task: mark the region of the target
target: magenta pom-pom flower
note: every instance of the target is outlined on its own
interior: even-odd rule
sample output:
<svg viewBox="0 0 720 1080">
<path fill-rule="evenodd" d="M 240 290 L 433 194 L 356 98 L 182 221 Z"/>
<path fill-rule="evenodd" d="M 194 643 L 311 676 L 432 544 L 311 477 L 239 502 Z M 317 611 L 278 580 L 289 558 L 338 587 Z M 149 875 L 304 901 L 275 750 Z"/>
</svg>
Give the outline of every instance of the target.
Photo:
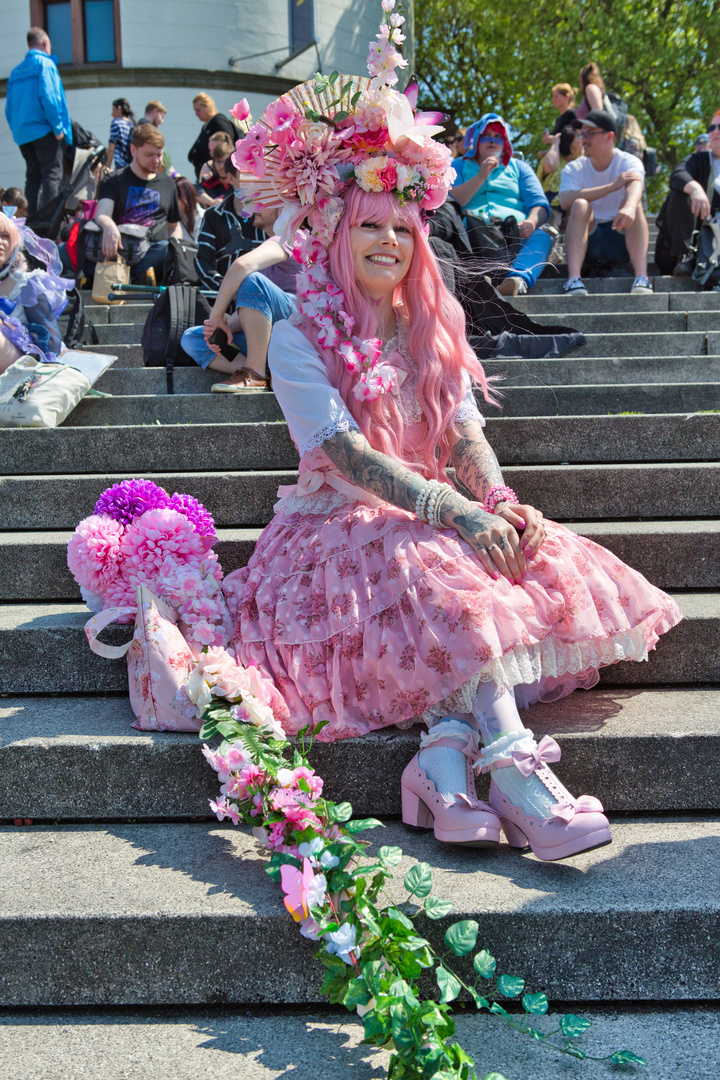
<svg viewBox="0 0 720 1080">
<path fill-rule="evenodd" d="M 206 549 L 213 545 L 217 538 L 215 532 L 215 524 L 211 515 L 199 501 L 192 496 L 175 492 L 169 500 L 169 507 L 184 515 L 192 524 L 198 534 L 208 540 L 205 545 Z"/>
<path fill-rule="evenodd" d="M 94 509 L 94 514 L 106 514 L 125 525 L 129 524 L 148 510 L 163 508 L 170 505 L 170 498 L 165 490 L 150 480 L 136 478 L 122 481 L 108 488 L 99 498 Z"/>
</svg>

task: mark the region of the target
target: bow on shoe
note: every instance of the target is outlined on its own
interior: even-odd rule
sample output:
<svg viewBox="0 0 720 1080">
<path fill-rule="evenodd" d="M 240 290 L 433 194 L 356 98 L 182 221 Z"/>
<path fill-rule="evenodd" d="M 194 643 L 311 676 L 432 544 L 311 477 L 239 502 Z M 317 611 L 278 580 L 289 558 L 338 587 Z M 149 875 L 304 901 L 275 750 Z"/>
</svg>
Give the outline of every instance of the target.
<svg viewBox="0 0 720 1080">
<path fill-rule="evenodd" d="M 550 807 L 550 811 L 553 817 L 566 824 L 570 824 L 578 813 L 603 812 L 603 806 L 599 799 L 592 796 L 583 795 L 579 798 L 574 805 L 566 803 L 559 803 Z"/>
<path fill-rule="evenodd" d="M 537 746 L 528 751 L 521 750 L 512 752 L 513 762 L 522 775 L 527 778 L 539 767 L 545 763 L 559 761 L 561 757 L 561 749 L 558 743 L 550 736 L 545 736 Z"/>
</svg>

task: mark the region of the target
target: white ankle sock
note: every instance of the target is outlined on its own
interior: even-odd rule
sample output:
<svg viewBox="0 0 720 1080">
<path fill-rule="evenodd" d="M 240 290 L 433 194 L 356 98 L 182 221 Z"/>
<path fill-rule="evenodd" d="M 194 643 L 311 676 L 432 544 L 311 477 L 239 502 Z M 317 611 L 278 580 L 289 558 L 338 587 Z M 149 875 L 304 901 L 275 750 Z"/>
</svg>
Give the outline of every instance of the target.
<svg viewBox="0 0 720 1080">
<path fill-rule="evenodd" d="M 431 744 L 422 749 L 418 756 L 418 763 L 439 793 L 451 797 L 458 792 L 467 792 L 467 758 L 461 750 L 443 746 L 435 746 Z M 469 733 L 475 730 L 472 723 L 459 719 L 459 715 L 442 721 L 430 730 L 433 737 L 457 738 L 460 743 L 466 738 L 463 728 Z"/>
<path fill-rule="evenodd" d="M 484 745 L 488 746 L 505 736 L 526 730 L 518 712 L 512 688 L 500 687 L 493 683 L 480 683 L 474 705 L 474 714 L 479 726 Z M 528 814 L 545 818 L 549 816 L 550 807 L 559 799 L 549 791 L 535 773 L 526 778 L 514 766 L 492 770 L 492 778 L 498 790 Z M 571 794 L 555 778 L 560 790 L 572 802 Z M 528 733 L 528 738 L 532 738 L 532 733 Z"/>
</svg>

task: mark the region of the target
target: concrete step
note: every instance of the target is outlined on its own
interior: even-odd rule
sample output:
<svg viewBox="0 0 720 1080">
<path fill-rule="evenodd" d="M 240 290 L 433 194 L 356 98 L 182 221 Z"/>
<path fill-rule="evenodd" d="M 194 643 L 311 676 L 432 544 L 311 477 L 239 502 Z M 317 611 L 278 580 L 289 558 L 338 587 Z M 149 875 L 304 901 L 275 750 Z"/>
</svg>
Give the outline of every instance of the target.
<svg viewBox="0 0 720 1080">
<path fill-rule="evenodd" d="M 711 356 L 718 354 L 709 350 L 707 336 L 704 332 L 653 332 L 649 333 L 586 333 L 586 344 L 578 348 L 573 355 L 590 357 L 639 356 L 650 357 L 664 355 L 700 355 L 710 352 Z"/>
<path fill-rule="evenodd" d="M 720 488 L 720 463 L 675 464 L 537 465 L 504 468 L 504 477 L 521 498 L 539 506 L 545 515 L 554 520 L 575 520 L 716 517 Z M 58 476 L 48 475 L 0 477 L 0 530 L 35 530 L 74 529 L 78 521 L 89 514 L 102 491 L 110 484 L 132 477 L 132 472 Z M 297 473 L 288 470 L 247 472 L 148 472 L 143 474 L 171 492 L 178 491 L 193 495 L 210 509 L 219 527 L 242 527 L 264 525 L 270 520 L 279 485 L 295 483 Z M 609 419 L 638 421 L 645 418 L 623 417 Z"/>
<path fill-rule="evenodd" d="M 588 277 L 583 279 L 584 283 L 590 294 L 601 293 L 630 293 L 633 278 L 630 274 L 626 277 L 592 278 Z M 702 292 L 692 279 L 653 275 L 650 279 L 655 293 L 664 292 L 668 293 L 678 292 L 689 293 Z M 562 295 L 566 275 L 541 277 L 532 289 L 532 295 Z"/>
<path fill-rule="evenodd" d="M 508 417 L 522 417 L 564 415 L 578 416 L 611 413 L 681 413 L 720 410 L 720 382 L 685 383 L 673 382 L 666 384 L 653 381 L 648 383 L 540 387 L 535 384 L 527 386 L 503 386 L 502 413 Z M 87 397 L 71 412 L 64 427 L 135 426 L 146 424 L 218 424 L 237 423 L 240 415 L 237 399 L 246 395 L 212 394 L 177 394 L 170 395 L 145 395 L 105 398 Z M 496 409 L 486 405 L 483 411 L 492 415 Z"/>
<path fill-rule="evenodd" d="M 141 340 L 145 320 L 141 322 L 123 322 L 101 323 L 96 324 L 96 329 L 99 341 L 103 345 L 126 344 L 138 344 Z M 89 341 L 87 333 L 84 340 Z"/>
<path fill-rule="evenodd" d="M 0 701 L 0 822 L 20 817 L 41 820 L 96 820 L 210 817 L 207 800 L 217 796 L 217 778 L 202 758 L 197 736 L 191 734 L 142 732 L 130 728 L 134 718 L 127 696 L 3 697 Z M 610 813 L 715 811 L 720 809 L 720 736 L 717 723 L 720 688 L 626 690 L 614 688 L 579 692 L 555 704 L 534 706 L 522 716 L 538 739 L 546 733 L 556 738 L 564 751 L 558 774 L 573 793 L 593 793 Z M 325 795 L 337 801 L 351 800 L 357 815 L 400 816 L 400 774 L 419 746 L 420 728 L 403 731 L 392 728 L 332 744 L 315 743 L 310 760 L 325 782 Z M 480 797 L 487 797 L 488 777 L 477 779 Z M 383 761 L 383 784 L 377 788 L 377 762 Z"/>
<path fill-rule="evenodd" d="M 390 1052 L 362 1044 L 364 1025 L 344 1009 L 324 1008 L 276 1011 L 220 1008 L 202 1009 L 89 1010 L 40 1012 L 13 1011 L 0 1015 L 0 1037 L 6 1050 L 4 1080 L 42 1080 L 64 1080 L 212 1080 L 221 1074 L 228 1080 L 268 1080 L 291 1075 L 294 1080 L 318 1080 L 318 1062 L 322 1062 L 322 1080 L 378 1080 L 390 1066 Z M 691 1066 L 693 1080 L 716 1080 L 720 1046 L 720 1009 L 711 1003 L 670 1007 L 574 1005 L 552 1006 L 548 1017 L 533 1017 L 533 1026 L 549 1032 L 557 1027 L 553 1014 L 575 1012 L 593 1021 L 578 1045 L 599 1057 L 620 1048 L 631 1049 L 649 1062 L 648 1080 L 679 1080 Z M 493 1017 L 458 1009 L 454 1017 L 457 1041 L 475 1059 L 478 1076 L 501 1069 L 504 1076 L 549 1080 L 602 1077 L 602 1071 L 591 1072 L 589 1062 L 576 1064 L 521 1037 Z"/>
<path fill-rule="evenodd" d="M 716 327 L 717 319 L 714 312 L 697 312 L 698 316 L 711 318 L 715 320 L 712 327 L 701 325 L 688 325 L 688 317 L 684 311 L 649 311 L 616 310 L 596 313 L 591 312 L 581 313 L 575 311 L 568 317 L 573 328 L 585 334 L 614 334 L 618 333 L 633 334 L 652 334 L 664 332 L 683 332 L 687 330 L 702 330 Z M 543 324 L 557 323 L 557 313 L 537 313 L 532 317 Z M 109 327 L 105 329 L 111 330 L 116 328 Z"/>
<path fill-rule="evenodd" d="M 127 668 L 125 660 L 106 660 L 89 651 L 83 627 L 91 615 L 84 605 L 75 603 L 0 604 L 0 639 L 4 661 L 0 676 L 0 694 L 87 693 L 124 692 L 127 686 Z M 691 684 L 720 682 L 720 594 L 712 592 L 674 593 L 685 616 L 684 621 L 669 634 L 663 637 L 647 663 L 618 663 L 603 670 L 602 681 L 605 685 L 622 685 Z M 103 639 L 114 645 L 128 640 L 132 631 L 129 626 L 113 626 L 103 633 Z"/>
<path fill-rule="evenodd" d="M 575 296 L 562 293 L 539 293 L 534 289 L 528 294 L 511 298 L 510 303 L 516 308 L 534 317 L 541 314 L 552 315 L 559 321 L 575 314 L 618 312 L 629 312 L 720 311 L 720 292 L 656 292 L 652 295 L 632 295 L 628 292 L 601 293 L 592 291 L 588 296 Z"/>
<path fill-rule="evenodd" d="M 4 870 L 0 884 L 0 1005 L 7 1007 L 190 1004 L 297 1004 L 318 1001 L 322 969 L 315 959 L 316 945 L 301 938 L 280 901 L 280 891 L 264 874 L 265 861 L 243 831 L 223 826 L 176 824 L 3 828 L 0 832 L 0 856 Z M 440 923 L 422 923 L 422 931 L 439 945 L 447 924 L 460 913 L 482 925 L 481 944 L 497 956 L 501 970 L 522 973 L 531 989 L 543 989 L 556 1001 L 679 1001 L 714 997 L 720 977 L 720 955 L 711 947 L 720 914 L 720 823 L 706 816 L 674 820 L 645 818 L 615 822 L 613 845 L 575 857 L 566 867 L 552 868 L 502 846 L 497 853 L 442 849 L 429 834 L 418 835 L 394 823 L 371 835 L 375 843 L 400 845 L 406 854 L 387 893 L 399 903 L 405 896 L 401 879 L 415 858 L 433 863 L 433 892 L 454 902 L 456 912 Z M 458 972 L 472 979 L 471 960 L 458 960 Z"/>
<path fill-rule="evenodd" d="M 95 304 L 85 302 L 85 312 L 96 326 L 105 325 L 109 323 L 121 323 L 134 322 L 144 324 L 148 314 L 154 305 L 150 302 L 140 302 L 126 303 L 120 306 Z"/>
<path fill-rule="evenodd" d="M 161 471 L 170 461 L 176 470 L 195 470 L 200 463 L 205 470 L 226 471 L 230 465 L 245 469 L 294 468 L 298 458 L 284 423 L 239 423 L 231 429 L 222 424 L 77 428 L 0 430 L 1 462 L 7 479 L 0 478 L 0 489 L 12 482 L 13 498 L 23 500 L 20 477 L 46 476 L 49 465 L 57 474 L 91 472 L 101 463 L 107 472 L 99 475 L 101 483 L 114 472 L 145 474 L 154 469 Z M 488 418 L 486 431 L 501 464 L 507 468 L 520 464 L 681 461 L 706 462 L 720 457 L 718 416 L 712 413 L 636 415 L 632 409 L 625 415 Z M 66 523 L 49 521 L 41 512 L 37 524 L 9 524 L 16 519 L 4 516 L 0 500 L 0 528 L 52 528 Z M 224 495 L 219 484 L 213 493 L 215 514 Z M 625 517 L 638 516 L 630 507 L 618 515 Z M 573 517 L 578 511 L 563 509 L 559 516 Z M 705 509 L 692 512 L 702 515 L 715 512 Z M 167 482 L 176 486 L 181 480 L 172 478 Z M 271 408 L 275 398 L 265 398 Z"/>
<path fill-rule="evenodd" d="M 497 388 L 504 392 L 507 386 L 574 386 L 593 387 L 601 385 L 656 384 L 676 384 L 720 382 L 720 356 L 664 356 L 642 357 L 637 356 L 587 357 L 576 354 L 558 359 L 518 360 L 499 359 L 483 361 L 483 367 L 487 375 L 500 375 L 502 379 Z M 129 368 L 119 373 L 128 387 L 134 385 L 131 380 L 136 373 Z M 158 372 L 157 383 L 153 383 L 153 392 L 164 393 L 165 385 L 160 385 Z M 202 392 L 203 388 L 198 382 L 196 392 Z"/>
<path fill-rule="evenodd" d="M 587 356 L 643 356 L 666 355 L 702 355 L 708 352 L 708 334 L 699 331 L 693 333 L 676 331 L 664 333 L 589 333 L 587 344 L 576 351 L 576 355 L 583 354 Z M 140 344 L 102 344 L 96 347 L 94 351 L 118 356 L 116 367 L 143 367 L 142 350 Z M 713 340 L 713 348 L 709 350 L 712 355 L 719 355 L 720 343 Z"/>
<path fill-rule="evenodd" d="M 598 384 L 720 382 L 720 356 L 683 356 L 585 358 L 574 355 L 558 359 L 516 360 L 502 358 L 482 361 L 487 375 L 501 375 L 505 382 L 498 388 L 515 385 L 594 385 Z M 120 368 L 112 366 L 95 385 L 97 389 L 117 396 L 166 395 L 166 378 L 164 370 L 159 368 Z M 217 373 L 196 368 L 177 368 L 174 374 L 175 393 L 179 395 L 209 393 L 211 385 L 222 377 Z M 86 406 L 82 401 L 63 426 L 74 424 L 74 419 Z M 250 399 L 266 402 L 270 395 L 243 395 L 244 400 Z M 238 400 L 235 408 L 245 408 Z M 220 401 L 223 395 L 215 395 L 214 399 Z"/>
<path fill-rule="evenodd" d="M 648 522 L 590 522 L 569 527 L 608 548 L 662 589 L 711 588 L 720 587 L 720 520 L 681 520 Z M 66 550 L 71 531 L 0 532 L 0 601 L 80 600 L 80 592 L 67 567 Z M 220 529 L 216 550 L 225 575 L 246 564 L 251 555 L 260 529 Z"/>
</svg>

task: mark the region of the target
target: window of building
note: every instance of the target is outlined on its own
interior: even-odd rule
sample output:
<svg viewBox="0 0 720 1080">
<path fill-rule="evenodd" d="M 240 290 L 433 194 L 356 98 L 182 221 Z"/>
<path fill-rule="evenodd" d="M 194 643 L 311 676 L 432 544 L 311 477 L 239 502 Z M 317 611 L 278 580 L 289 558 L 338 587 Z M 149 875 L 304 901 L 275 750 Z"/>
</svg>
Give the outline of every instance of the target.
<svg viewBox="0 0 720 1080">
<path fill-rule="evenodd" d="M 290 50 L 291 55 L 314 41 L 315 36 L 314 13 L 314 0 L 290 0 Z"/>
<path fill-rule="evenodd" d="M 119 0 L 31 0 L 31 19 L 33 25 L 44 26 L 51 40 L 52 51 L 57 57 L 60 65 L 84 66 L 90 64 L 120 64 L 120 37 Z"/>
</svg>

